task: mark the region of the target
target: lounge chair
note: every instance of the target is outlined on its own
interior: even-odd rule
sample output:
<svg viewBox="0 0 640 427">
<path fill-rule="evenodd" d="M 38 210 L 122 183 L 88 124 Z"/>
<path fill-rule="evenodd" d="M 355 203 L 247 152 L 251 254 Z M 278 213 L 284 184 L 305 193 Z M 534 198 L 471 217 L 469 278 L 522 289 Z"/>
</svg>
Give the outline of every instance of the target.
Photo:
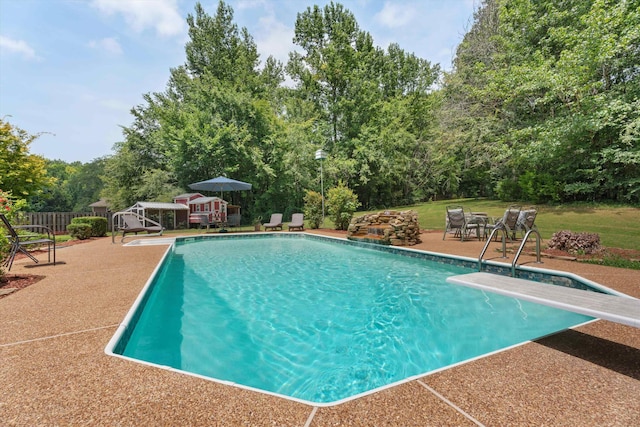
<svg viewBox="0 0 640 427">
<path fill-rule="evenodd" d="M 485 227 L 485 233 L 490 233 L 491 230 L 500 229 L 504 230 L 504 232 L 509 240 L 512 241 L 516 239 L 515 233 L 518 220 L 521 211 L 521 207 L 516 205 L 511 205 L 505 212 L 502 218 L 498 220 L 493 224 L 487 224 Z M 497 233 L 494 235 L 497 240 Z"/>
<path fill-rule="evenodd" d="M 537 230 L 537 226 L 535 225 L 535 221 L 537 214 L 537 209 L 534 207 L 528 207 L 530 208 L 521 210 L 517 221 L 515 229 L 515 233 L 520 232 L 523 237 L 528 231 L 533 230 Z"/>
<path fill-rule="evenodd" d="M 444 241 L 448 232 L 453 231 L 455 238 L 459 236 L 461 241 L 464 241 L 464 238 L 469 236 L 471 231 L 474 230 L 479 240 L 480 238 L 479 229 L 481 224 L 477 223 L 469 223 L 462 206 L 447 206 L 446 209 L 447 218 L 446 225 L 443 237 Z"/>
<path fill-rule="evenodd" d="M 118 217 L 123 223 L 119 226 L 118 231 L 122 232 L 121 242 L 123 243 L 127 234 L 134 234 L 136 235 L 141 232 L 149 233 L 144 237 L 158 236 L 162 235 L 164 228 L 158 223 L 133 212 L 119 212 L 114 215 L 113 222 L 115 226 Z M 155 225 L 147 226 L 143 224 L 148 222 Z M 112 235 L 112 242 L 113 240 L 113 233 Z"/>
<path fill-rule="evenodd" d="M 282 214 L 280 213 L 275 213 L 271 215 L 271 217 L 269 223 L 262 224 L 265 229 L 265 231 L 266 231 L 270 229 L 274 230 L 280 228 L 278 229 L 282 230 Z"/>
<path fill-rule="evenodd" d="M 292 215 L 292 219 L 290 223 L 288 223 L 288 227 L 289 231 L 293 230 L 294 229 L 302 231 L 304 230 L 304 214 L 300 213 L 295 213 L 293 214 Z"/>
<path fill-rule="evenodd" d="M 0 214 L 0 218 L 4 224 L 9 233 L 8 237 L 10 244 L 10 248 L 9 255 L 3 264 L 9 271 L 18 252 L 22 252 L 36 263 L 40 262 L 26 249 L 30 246 L 34 246 L 47 245 L 48 255 L 48 262 L 51 263 L 51 252 L 53 252 L 53 265 L 56 265 L 55 238 L 53 231 L 49 227 L 32 224 L 26 225 L 12 226 L 4 214 Z M 29 233 L 27 234 L 18 234 L 17 229 L 27 229 L 41 232 L 42 234 Z M 46 231 L 47 238 L 42 237 Z"/>
</svg>

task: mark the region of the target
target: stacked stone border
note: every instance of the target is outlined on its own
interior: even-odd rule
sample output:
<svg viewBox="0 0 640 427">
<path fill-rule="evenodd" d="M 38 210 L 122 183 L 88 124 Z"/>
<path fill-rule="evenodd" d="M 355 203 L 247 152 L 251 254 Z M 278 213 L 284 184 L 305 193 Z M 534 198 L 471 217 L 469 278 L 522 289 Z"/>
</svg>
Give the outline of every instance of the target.
<svg viewBox="0 0 640 427">
<path fill-rule="evenodd" d="M 385 211 L 373 214 L 368 214 L 353 218 L 350 223 L 347 232 L 347 238 L 351 240 L 363 241 L 373 243 L 397 246 L 411 246 L 421 243 L 420 236 L 420 232 L 417 212 L 410 210 L 408 211 Z"/>
</svg>

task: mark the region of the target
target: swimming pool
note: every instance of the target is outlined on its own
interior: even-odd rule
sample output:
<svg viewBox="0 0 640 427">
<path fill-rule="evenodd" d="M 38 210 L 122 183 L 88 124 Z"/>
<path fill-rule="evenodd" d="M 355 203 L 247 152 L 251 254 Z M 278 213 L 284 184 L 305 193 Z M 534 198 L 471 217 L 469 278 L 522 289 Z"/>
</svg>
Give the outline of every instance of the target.
<svg viewBox="0 0 640 427">
<path fill-rule="evenodd" d="M 318 406 L 338 403 L 376 390 L 588 321 L 589 317 L 445 283 L 447 277 L 474 271 L 449 258 L 426 259 L 415 251 L 381 250 L 377 247 L 299 234 L 265 235 L 259 237 L 178 239 L 157 270 L 110 344 L 112 354 L 282 396 Z"/>
</svg>

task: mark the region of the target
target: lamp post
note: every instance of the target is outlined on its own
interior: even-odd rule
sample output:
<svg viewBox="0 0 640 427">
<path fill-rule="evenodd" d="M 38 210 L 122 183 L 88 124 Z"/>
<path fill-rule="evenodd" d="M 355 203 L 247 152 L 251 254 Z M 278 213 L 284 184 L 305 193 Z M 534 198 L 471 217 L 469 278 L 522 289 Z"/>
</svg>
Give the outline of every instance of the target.
<svg viewBox="0 0 640 427">
<path fill-rule="evenodd" d="M 324 191 L 323 184 L 323 172 L 322 161 L 327 157 L 327 153 L 323 150 L 322 149 L 318 149 L 315 153 L 315 160 L 320 160 L 321 183 L 321 187 L 322 207 L 322 222 L 324 221 L 325 211 Z"/>
</svg>

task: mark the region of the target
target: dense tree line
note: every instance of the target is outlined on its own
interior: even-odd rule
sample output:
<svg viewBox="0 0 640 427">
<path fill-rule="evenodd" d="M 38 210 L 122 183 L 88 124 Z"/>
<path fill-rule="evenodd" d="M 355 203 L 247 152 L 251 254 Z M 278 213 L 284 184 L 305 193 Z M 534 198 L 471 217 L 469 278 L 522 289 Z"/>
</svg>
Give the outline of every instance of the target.
<svg viewBox="0 0 640 427">
<path fill-rule="evenodd" d="M 15 201 L 21 201 L 20 208 L 30 211 L 54 211 L 59 212 L 76 211 L 87 212 L 89 204 L 98 200 L 103 189 L 104 185 L 101 177 L 104 173 L 104 168 L 107 158 L 100 158 L 88 163 L 75 162 L 69 163 L 59 160 L 49 160 L 29 152 L 29 145 L 40 136 L 34 135 L 12 125 L 7 121 L 0 119 L 0 192 L 7 194 Z"/>
<path fill-rule="evenodd" d="M 124 140 L 115 145 L 115 155 L 97 160 L 91 169 L 99 172 L 82 177 L 83 165 L 48 162 L 49 173 L 69 184 L 32 200 L 34 205 L 75 208 L 86 202 L 77 194 L 89 194 L 96 199 L 100 188 L 116 210 L 142 200 L 167 201 L 180 192 L 187 191 L 190 183 L 222 175 L 253 183 L 253 191 L 228 195 L 243 206 L 246 216 L 302 211 L 306 190 L 320 190 L 319 165 L 312 154 L 321 147 L 329 154 L 323 164 L 326 189 L 342 184 L 353 190 L 364 209 L 403 205 L 435 198 L 459 196 L 483 196 L 532 202 L 609 201 L 640 204 L 640 0 L 485 0 L 475 13 L 473 21 L 456 52 L 453 71 L 444 73 L 439 66 L 391 44 L 385 49 L 376 46 L 370 34 L 360 28 L 353 14 L 338 3 L 309 7 L 296 16 L 294 41 L 296 48 L 285 65 L 270 57 L 261 62 L 252 36 L 233 22 L 233 10 L 221 0 L 213 16 L 206 13 L 199 3 L 188 17 L 189 39 L 185 47 L 186 62 L 171 69 L 166 91 L 144 95 L 144 103 L 132 108 L 132 124 L 124 128 Z M 76 199 L 56 193 L 63 191 L 77 195 Z M 293 86 L 282 85 L 287 77 Z"/>
<path fill-rule="evenodd" d="M 375 46 L 370 34 L 360 29 L 352 13 L 339 4 L 308 8 L 297 16 L 294 41 L 301 49 L 291 53 L 287 64 L 282 64 L 270 57 L 261 68 L 253 37 L 233 23 L 233 10 L 221 1 L 214 16 L 209 16 L 198 3 L 188 20 L 190 40 L 186 46 L 186 63 L 172 70 L 166 92 L 145 95 L 145 104 L 133 108 L 134 123 L 125 130 L 125 140 L 117 146 L 117 153 L 107 165 L 107 186 L 105 192 L 116 205 L 124 206 L 132 203 L 141 196 L 140 187 L 154 189 L 157 194 L 144 194 L 150 200 L 161 198 L 176 187 L 186 189 L 188 184 L 222 174 L 253 183 L 254 192 L 232 195 L 255 215 L 279 210 L 287 214 L 302 209 L 306 189 L 320 189 L 318 165 L 312 154 L 321 147 L 328 152 L 324 177 L 328 187 L 342 183 L 352 189 L 365 207 L 410 203 L 428 198 L 428 177 L 432 161 L 429 143 L 436 130 L 434 85 L 439 77 L 439 68 L 392 44 L 385 50 Z M 144 184 L 150 177 L 159 178 L 158 185 L 149 187 Z M 294 87 L 282 86 L 286 74 L 294 81 Z"/>
<path fill-rule="evenodd" d="M 636 203 L 640 200 L 640 2 L 636 0 L 508 0 L 487 0 L 475 15 L 474 23 L 457 50 L 454 72 L 446 76 L 443 91 L 439 143 L 453 152 L 459 181 L 451 191 L 482 195 L 496 195 L 502 199 L 547 202 L 579 200 L 595 201 L 602 200 Z"/>
</svg>

